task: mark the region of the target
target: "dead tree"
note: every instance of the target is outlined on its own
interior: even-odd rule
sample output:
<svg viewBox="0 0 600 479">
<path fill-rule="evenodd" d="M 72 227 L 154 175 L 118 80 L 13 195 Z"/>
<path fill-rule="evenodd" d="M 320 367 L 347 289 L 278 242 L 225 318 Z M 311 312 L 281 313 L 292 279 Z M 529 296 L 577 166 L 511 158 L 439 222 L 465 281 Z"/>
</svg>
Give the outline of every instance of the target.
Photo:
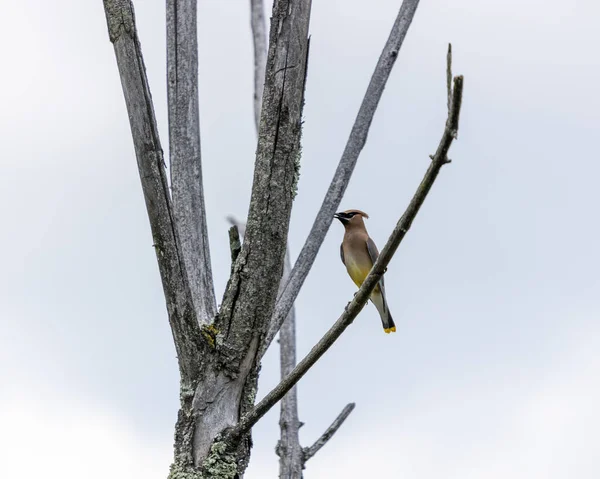
<svg viewBox="0 0 600 479">
<path fill-rule="evenodd" d="M 441 141 L 424 178 L 362 286 L 329 331 L 271 392 L 255 405 L 260 360 L 288 315 L 309 271 L 340 202 L 366 138 L 368 130 L 389 75 L 417 7 L 419 0 L 404 0 L 374 72 L 335 175 L 311 231 L 286 282 L 282 283 L 290 214 L 296 191 L 300 158 L 300 142 L 308 50 L 308 36 L 311 0 L 274 0 L 259 120 L 253 185 L 243 246 L 234 228 L 231 236 L 232 264 L 231 273 L 221 305 L 217 311 L 212 278 L 202 184 L 198 104 L 196 0 L 167 0 L 167 53 L 170 166 L 170 190 L 131 0 L 103 0 L 110 39 L 114 48 L 129 118 L 139 171 L 177 355 L 180 374 L 180 408 L 175 429 L 175 454 L 170 473 L 171 479 L 242 478 L 250 457 L 251 430 L 255 423 L 288 392 L 352 322 L 364 306 L 417 213 L 442 166 L 448 162 L 447 152 L 457 132 L 462 93 L 462 76 L 448 82 L 449 112 Z M 304 451 L 305 459 L 318 448 L 318 444 Z M 256 82 L 262 81 L 258 70 Z"/>
</svg>

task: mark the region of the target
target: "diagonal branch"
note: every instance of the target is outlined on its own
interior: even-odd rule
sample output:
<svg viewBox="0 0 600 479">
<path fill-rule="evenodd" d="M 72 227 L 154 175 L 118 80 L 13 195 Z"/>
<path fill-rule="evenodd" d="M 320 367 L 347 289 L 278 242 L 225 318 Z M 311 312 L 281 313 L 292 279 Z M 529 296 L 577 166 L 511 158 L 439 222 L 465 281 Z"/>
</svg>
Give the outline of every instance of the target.
<svg viewBox="0 0 600 479">
<path fill-rule="evenodd" d="M 256 130 L 259 131 L 263 91 L 267 57 L 267 40 L 264 13 L 264 0 L 250 0 L 251 8 L 251 27 L 253 39 L 254 53 L 254 111 Z"/>
<path fill-rule="evenodd" d="M 290 278 L 278 300 L 262 350 L 263 355 L 281 326 L 297 296 L 313 264 L 345 191 L 359 156 L 365 144 L 371 123 L 388 79 L 396 60 L 406 34 L 416 12 L 420 0 L 404 0 L 372 76 L 345 148 L 327 193 L 310 232 L 291 273 Z"/>
<path fill-rule="evenodd" d="M 104 6 L 110 39 L 113 43 L 130 123 L 140 177 L 164 291 L 170 323 L 176 348 L 182 382 L 189 384 L 198 376 L 198 358 L 201 351 L 201 337 L 180 247 L 173 217 L 162 150 L 157 129 L 156 120 L 140 45 L 136 29 L 133 5 L 130 0 L 104 0 Z"/>
<path fill-rule="evenodd" d="M 452 94 L 452 106 L 447 119 L 441 141 L 428 169 L 409 205 L 397 224 L 366 279 L 340 317 L 322 338 L 300 362 L 289 375 L 264 397 L 249 413 L 245 415 L 237 425 L 228 431 L 228 435 L 233 439 L 237 438 L 244 434 L 287 393 L 334 343 L 353 321 L 365 305 L 372 291 L 381 278 L 401 242 L 410 228 L 412 223 L 429 192 L 443 165 L 448 163 L 447 154 L 458 130 L 459 115 L 462 101 L 463 77 L 458 75 L 454 80 L 454 86 Z"/>
<path fill-rule="evenodd" d="M 203 189 L 201 162 L 198 88 L 197 0 L 167 0 L 167 64 L 169 143 L 173 208 L 193 301 L 200 324 L 206 324 L 212 321 L 216 313 L 216 306 L 211 266 Z"/>
<path fill-rule="evenodd" d="M 333 436 L 341 426 L 353 410 L 355 407 L 355 403 L 350 403 L 344 407 L 344 408 L 338 416 L 329 427 L 312 446 L 303 449 L 303 462 L 305 463 L 317 453 Z"/>
</svg>

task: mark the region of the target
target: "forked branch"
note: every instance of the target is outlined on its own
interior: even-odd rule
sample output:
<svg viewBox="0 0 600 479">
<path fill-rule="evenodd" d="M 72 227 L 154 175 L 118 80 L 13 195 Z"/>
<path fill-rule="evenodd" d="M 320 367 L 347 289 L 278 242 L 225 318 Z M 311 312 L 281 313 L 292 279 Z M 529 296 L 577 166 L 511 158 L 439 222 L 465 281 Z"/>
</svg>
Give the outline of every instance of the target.
<svg viewBox="0 0 600 479">
<path fill-rule="evenodd" d="M 291 373 L 263 398 L 236 426 L 229 430 L 228 436 L 234 439 L 249 431 L 259 419 L 285 395 L 322 356 L 335 342 L 353 321 L 367 302 L 372 291 L 381 278 L 401 242 L 410 228 L 412 223 L 429 192 L 443 165 L 448 163 L 447 153 L 458 131 L 459 117 L 462 100 L 463 84 L 463 76 L 458 76 L 453 79 L 452 101 L 442 138 L 423 179 L 406 210 L 397 223 L 392 233 L 367 277 L 352 300 L 347 306 L 340 317 L 322 338 L 300 362 Z"/>
<path fill-rule="evenodd" d="M 202 345 L 200 331 L 184 264 L 183 253 L 175 226 L 162 149 L 159 138 L 154 110 L 140 44 L 137 33 L 133 6 L 131 0 L 103 0 L 110 40 L 113 44 L 129 118 L 140 177 L 164 291 L 170 323 L 174 339 L 183 384 L 191 384 L 198 376 Z"/>
<path fill-rule="evenodd" d="M 278 299 L 271 323 L 262 348 L 263 355 L 281 326 L 296 298 L 312 266 L 346 189 L 359 156 L 365 144 L 371 123 L 389 77 L 420 0 L 404 0 L 372 76 L 338 166 L 309 235 L 301 251 L 284 290 Z"/>
</svg>

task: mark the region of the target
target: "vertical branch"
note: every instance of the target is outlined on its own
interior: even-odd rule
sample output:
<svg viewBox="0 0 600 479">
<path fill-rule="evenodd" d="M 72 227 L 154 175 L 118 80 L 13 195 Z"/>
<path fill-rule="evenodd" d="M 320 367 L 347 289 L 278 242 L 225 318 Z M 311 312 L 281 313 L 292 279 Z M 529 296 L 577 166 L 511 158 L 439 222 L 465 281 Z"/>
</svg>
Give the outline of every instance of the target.
<svg viewBox="0 0 600 479">
<path fill-rule="evenodd" d="M 212 321 L 216 312 L 216 306 L 211 267 L 202 178 L 198 94 L 197 0 L 167 0 L 167 65 L 168 105 L 171 182 L 173 198 L 173 209 L 190 286 L 193 301 L 200 324 L 206 324 Z"/>
<path fill-rule="evenodd" d="M 251 10 L 251 29 L 253 38 L 254 54 L 254 111 L 256 130 L 259 131 L 261 110 L 267 55 L 267 43 L 265 22 L 264 15 L 264 0 L 250 0 Z"/>
<path fill-rule="evenodd" d="M 265 351 L 281 326 L 297 296 L 321 246 L 345 191 L 359 156 L 366 141 L 369 129 L 376 110 L 406 34 L 416 12 L 420 0 L 404 0 L 386 43 L 373 73 L 340 161 L 309 235 L 301 251 L 283 292 L 278 299 L 274 314 L 264 343 L 263 352 Z"/>
<path fill-rule="evenodd" d="M 280 438 L 276 450 L 280 458 L 280 470 L 279 477 L 289 479 L 301 479 L 304 462 L 304 453 L 299 440 L 299 429 L 301 425 L 298 416 L 297 388 L 293 387 L 283 399 L 281 403 L 280 420 Z M 296 342 L 295 309 L 293 305 L 280 331 L 280 363 L 282 380 L 296 367 Z M 239 236 L 244 236 L 246 225 L 232 216 L 228 216 L 227 220 L 233 225 L 230 230 L 230 240 L 233 264 L 239 252 Z M 286 254 L 281 286 L 288 277 L 291 271 L 291 264 L 288 247 Z"/>
<path fill-rule="evenodd" d="M 253 183 L 244 244 L 236 262 L 236 267 L 226 290 L 218 320 L 217 329 L 225 332 L 224 343 L 226 348 L 232 352 L 230 363 L 235 368 L 249 352 L 248 347 L 250 340 L 263 334 L 272 314 L 283 269 L 289 222 L 297 177 L 296 168 L 300 147 L 302 109 L 304 102 L 305 75 L 311 0 L 277 0 L 274 5 L 270 33 L 269 47 L 259 137 L 256 155 Z"/>
<path fill-rule="evenodd" d="M 226 374 L 236 378 L 236 383 L 243 386 L 234 402 L 238 419 L 254 406 L 260 360 L 259 347 L 271 317 L 277 296 L 284 265 L 290 216 L 297 179 L 306 75 L 311 0 L 275 0 L 271 23 L 264 91 L 251 197 L 244 243 L 235 263 L 215 325 L 219 333 L 221 364 L 225 365 Z M 244 466 L 249 455 L 249 443 L 247 430 L 233 440 L 226 440 L 230 448 L 237 451 L 238 462 Z M 195 450 L 201 452 L 196 457 L 202 457 L 206 441 L 195 442 Z"/>
<path fill-rule="evenodd" d="M 447 53 L 447 69 L 446 76 L 447 98 L 447 105 L 448 113 L 450 113 L 452 105 L 452 47 L 449 42 Z"/>
<path fill-rule="evenodd" d="M 182 383 L 189 385 L 198 377 L 198 359 L 202 350 L 201 337 L 176 230 L 171 205 L 162 149 L 159 138 L 151 95 L 135 23 L 133 6 L 131 0 L 103 0 L 110 40 L 113 44 L 129 118 L 140 177 L 161 277 L 171 327 L 176 348 Z"/>
<path fill-rule="evenodd" d="M 302 478 L 302 449 L 299 442 L 299 426 L 297 396 L 297 391 L 294 386 L 284 398 L 281 405 L 280 418 L 280 429 L 281 435 L 277 450 L 280 458 L 280 478 Z M 266 35 L 264 17 L 264 0 L 251 0 L 251 25 L 254 48 L 254 111 L 257 133 L 260 128 L 260 120 L 266 61 Z M 281 374 L 282 380 L 296 365 L 295 309 L 293 304 L 282 327 L 280 338 L 280 356 Z M 286 283 L 291 271 L 291 263 L 289 251 L 289 246 L 286 250 L 284 269 L 279 289 Z"/>
<path fill-rule="evenodd" d="M 280 439 L 278 443 L 277 452 L 279 458 L 279 479 L 302 479 L 303 459 L 303 451 L 299 439 L 299 432 L 300 424 L 298 413 L 297 389 L 295 385 L 282 399 L 280 411 Z M 296 336 L 295 309 L 293 305 L 281 328 L 279 337 L 280 347 L 280 359 L 281 379 L 286 378 L 296 365 Z M 288 278 L 291 271 L 291 263 L 288 250 L 281 285 Z"/>
</svg>

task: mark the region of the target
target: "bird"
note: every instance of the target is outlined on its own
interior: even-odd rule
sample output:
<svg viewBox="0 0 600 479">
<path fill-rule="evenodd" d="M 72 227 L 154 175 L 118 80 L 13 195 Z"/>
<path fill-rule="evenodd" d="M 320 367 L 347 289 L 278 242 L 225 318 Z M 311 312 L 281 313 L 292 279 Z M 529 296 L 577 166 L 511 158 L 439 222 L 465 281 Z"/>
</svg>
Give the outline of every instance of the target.
<svg viewBox="0 0 600 479">
<path fill-rule="evenodd" d="M 359 289 L 369 273 L 379 254 L 378 250 L 374 242 L 369 236 L 363 218 L 370 218 L 365 212 L 354 209 L 344 211 L 334 214 L 334 218 L 338 219 L 344 226 L 345 232 L 340 248 L 341 261 L 345 266 L 350 277 Z M 383 275 L 371 294 L 370 299 L 379 312 L 385 333 L 396 332 L 396 327 L 388 307 L 385 294 Z"/>
</svg>

